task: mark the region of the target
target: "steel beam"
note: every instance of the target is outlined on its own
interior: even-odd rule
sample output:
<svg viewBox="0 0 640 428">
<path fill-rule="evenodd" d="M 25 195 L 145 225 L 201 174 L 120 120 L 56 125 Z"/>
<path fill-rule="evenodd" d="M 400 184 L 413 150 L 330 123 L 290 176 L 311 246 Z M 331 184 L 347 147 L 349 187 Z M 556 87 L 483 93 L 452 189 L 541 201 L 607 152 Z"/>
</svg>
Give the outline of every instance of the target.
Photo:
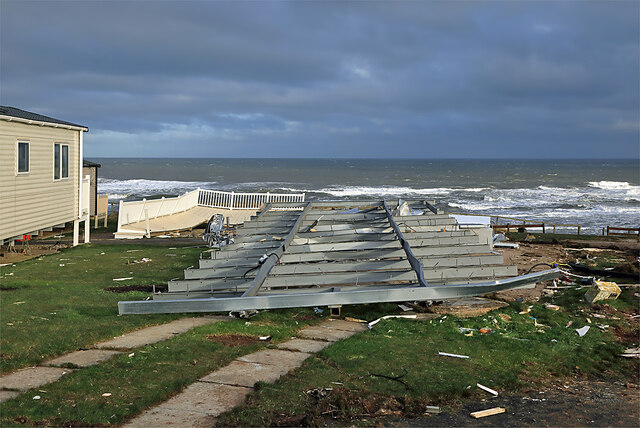
<svg viewBox="0 0 640 428">
<path fill-rule="evenodd" d="M 307 203 L 304 209 L 300 214 L 294 225 L 292 226 L 291 230 L 280 247 L 272 253 L 269 256 L 264 262 L 248 290 L 243 293 L 242 297 L 246 297 L 255 296 L 258 292 L 272 269 L 279 260 L 293 238 L 298 231 L 302 224 L 306 215 L 311 207 L 311 203 Z"/>
<path fill-rule="evenodd" d="M 390 302 L 440 300 L 460 297 L 477 296 L 514 288 L 560 277 L 558 268 L 526 275 L 505 279 L 465 285 L 438 285 L 411 287 L 390 287 L 381 289 L 318 293 L 300 293 L 258 296 L 240 298 L 236 297 L 196 299 L 124 301 L 118 302 L 119 314 L 183 313 L 206 312 L 218 312 L 288 308 L 293 307 L 303 307 Z"/>
</svg>

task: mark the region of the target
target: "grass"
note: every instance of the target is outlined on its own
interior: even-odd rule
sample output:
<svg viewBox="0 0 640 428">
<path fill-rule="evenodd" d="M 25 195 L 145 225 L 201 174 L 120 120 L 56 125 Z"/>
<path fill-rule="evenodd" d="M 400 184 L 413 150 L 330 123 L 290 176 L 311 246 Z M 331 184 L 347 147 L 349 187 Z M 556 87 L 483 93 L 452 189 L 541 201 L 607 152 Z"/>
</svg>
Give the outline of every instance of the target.
<svg viewBox="0 0 640 428">
<path fill-rule="evenodd" d="M 300 328 L 310 322 L 317 322 L 318 318 L 312 316 L 310 321 L 297 321 L 297 315 L 304 314 L 307 319 L 313 311 L 288 310 L 271 313 L 260 313 L 248 323 L 244 320 L 229 320 L 193 329 L 166 341 L 156 343 L 134 351 L 130 354 L 124 353 L 101 364 L 79 370 L 63 377 L 60 381 L 29 391 L 2 405 L 1 426 L 7 426 L 19 422 L 31 425 L 78 426 L 93 426 L 119 424 L 148 407 L 163 401 L 201 377 L 229 363 L 238 356 L 253 352 L 266 346 L 262 343 L 245 346 L 227 347 L 206 338 L 208 334 L 240 333 L 254 336 L 271 335 L 273 343 L 289 339 Z M 34 395 L 39 395 L 42 399 L 34 401 Z M 102 397 L 103 393 L 111 393 L 110 397 Z"/>
<path fill-rule="evenodd" d="M 138 292 L 118 293 L 108 292 L 106 288 L 125 284 L 148 285 L 154 284 L 165 285 L 169 279 L 181 276 L 183 269 L 193 264 L 201 250 L 197 248 L 178 248 L 173 249 L 133 245 L 103 245 L 87 244 L 47 256 L 0 268 L 0 312 L 1 354 L 0 371 L 5 372 L 21 367 L 37 364 L 48 358 L 105 340 L 128 331 L 176 319 L 180 315 L 149 315 L 130 317 L 117 317 L 117 301 L 122 300 L 139 300 L 147 297 L 150 293 Z M 144 257 L 151 258 L 152 262 L 127 264 Z M 130 280 L 115 282 L 113 278 L 134 277 Z"/>
<path fill-rule="evenodd" d="M 476 387 L 476 382 L 505 393 L 548 379 L 566 376 L 637 377 L 638 364 L 618 357 L 624 347 L 612 331 L 627 324 L 626 320 L 600 319 L 612 327 L 602 332 L 594 323 L 586 336 L 579 337 L 574 330 L 588 324 L 586 319 L 592 311 L 602 309 L 602 305 L 592 310 L 581 299 L 585 291 L 570 290 L 547 300 L 570 304 L 568 310 L 554 311 L 536 303 L 527 314 L 519 314 L 528 306 L 514 302 L 507 308 L 479 317 L 464 319 L 449 317 L 421 322 L 393 319 L 380 322 L 372 330 L 334 344 L 307 361 L 302 368 L 274 384 L 264 385 L 250 396 L 246 404 L 219 417 L 217 422 L 222 426 L 260 426 L 297 423 L 324 425 L 328 415 L 338 419 L 340 424 L 360 423 L 371 424 L 369 417 L 396 410 L 409 417 L 422 415 L 425 405 L 450 405 L 468 397 L 485 398 L 487 394 Z M 623 310 L 638 309 L 638 299 L 628 290 L 619 301 L 609 301 Z M 332 389 L 326 396 L 318 399 L 305 392 L 326 388 Z M 439 356 L 438 351 L 467 355 L 469 360 Z M 459 328 L 474 328 L 473 336 L 466 336 Z M 480 334 L 478 330 L 484 327 L 492 328 L 491 334 Z M 399 382 L 381 376 L 399 377 Z"/>
<path fill-rule="evenodd" d="M 403 416 L 421 415 L 428 403 L 447 407 L 470 397 L 485 397 L 475 386 L 477 382 L 503 392 L 518 389 L 552 377 L 581 375 L 637 378 L 638 363 L 618 358 L 623 346 L 618 337 L 638 341 L 637 323 L 630 325 L 619 313 L 639 310 L 634 290 L 626 290 L 619 299 L 589 307 L 582 298 L 587 289 L 569 289 L 545 298 L 524 315 L 519 313 L 528 306 L 513 301 L 507 308 L 476 318 L 441 317 L 431 321 L 389 320 L 380 322 L 373 329 L 336 343 L 308 359 L 302 367 L 274 384 L 258 384 L 246 405 L 221 416 L 217 424 L 233 426 L 293 425 L 297 424 L 320 425 L 328 415 L 343 423 L 370 424 L 370 416 L 385 411 L 401 412 Z M 182 269 L 195 264 L 202 248 L 148 246 L 135 243 L 114 245 L 88 244 L 55 254 L 0 268 L 0 341 L 3 373 L 31 365 L 138 328 L 167 322 L 184 315 L 153 315 L 117 316 L 117 301 L 146 299 L 148 292 L 112 293 L 106 288 L 133 285 L 165 285 L 169 279 L 182 276 Z M 311 309 L 263 311 L 249 320 L 233 320 L 200 327 L 167 340 L 122 354 L 96 366 L 77 370 L 53 383 L 25 393 L 2 404 L 0 425 L 117 425 L 173 395 L 197 379 L 240 356 L 271 345 L 263 343 L 228 348 L 205 337 L 211 334 L 271 335 L 274 343 L 289 339 L 299 329 L 327 317 L 329 311 L 325 308 L 320 316 Z M 343 316 L 368 320 L 399 311 L 395 304 L 343 306 Z M 585 326 L 590 315 L 592 323 L 588 335 L 579 338 L 574 329 Z M 438 351 L 469 355 L 469 360 L 438 356 Z M 544 308 L 545 301 L 563 306 L 559 312 Z M 474 329 L 473 336 L 465 336 L 459 328 Z M 593 311 L 607 315 L 609 319 L 592 318 Z M 493 329 L 490 334 L 478 333 L 483 326 Z M 114 282 L 112 278 L 133 277 L 130 281 Z M 145 257 L 153 260 L 147 263 L 132 263 Z M 609 324 L 604 332 L 596 324 Z"/>
</svg>

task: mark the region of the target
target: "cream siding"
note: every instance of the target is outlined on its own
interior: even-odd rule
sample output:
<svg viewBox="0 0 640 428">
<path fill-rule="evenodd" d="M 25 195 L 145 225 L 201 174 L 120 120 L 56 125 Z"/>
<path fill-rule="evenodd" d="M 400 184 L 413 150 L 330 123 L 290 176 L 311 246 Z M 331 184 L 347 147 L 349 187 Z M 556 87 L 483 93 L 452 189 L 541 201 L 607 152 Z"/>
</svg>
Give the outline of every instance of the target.
<svg viewBox="0 0 640 428">
<path fill-rule="evenodd" d="M 72 221 L 78 218 L 78 181 L 79 135 L 82 131 L 27 124 L 0 120 L 0 240 L 36 231 L 56 225 Z M 69 144 L 69 178 L 54 180 L 54 143 Z M 29 141 L 29 174 L 17 174 L 17 141 Z"/>
</svg>

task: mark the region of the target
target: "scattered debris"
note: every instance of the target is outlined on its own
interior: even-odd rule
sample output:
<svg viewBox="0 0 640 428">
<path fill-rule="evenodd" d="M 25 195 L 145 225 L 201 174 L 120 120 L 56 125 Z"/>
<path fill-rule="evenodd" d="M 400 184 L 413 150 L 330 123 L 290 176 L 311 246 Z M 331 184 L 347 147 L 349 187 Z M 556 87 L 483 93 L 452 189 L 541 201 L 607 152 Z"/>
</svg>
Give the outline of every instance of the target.
<svg viewBox="0 0 640 428">
<path fill-rule="evenodd" d="M 313 309 L 315 314 L 322 314 L 323 312 L 323 310 L 317 307 L 314 307 Z"/>
<path fill-rule="evenodd" d="M 438 352 L 438 355 L 442 356 L 446 356 L 466 359 L 471 357 L 465 355 L 455 354 L 443 352 Z"/>
<path fill-rule="evenodd" d="M 425 414 L 429 413 L 430 414 L 437 414 L 441 412 L 440 407 L 438 406 L 426 406 L 425 409 Z"/>
<path fill-rule="evenodd" d="M 25 301 L 16 301 L 18 302 L 13 302 L 14 305 L 18 305 L 26 303 Z"/>
<path fill-rule="evenodd" d="M 416 319 L 418 315 L 387 315 L 370 322 L 368 324 L 369 329 L 370 329 L 375 325 L 382 320 L 384 320 L 393 318 L 397 318 Z"/>
<path fill-rule="evenodd" d="M 102 396 L 105 397 L 109 397 L 113 394 L 111 393 L 103 393 Z"/>
<path fill-rule="evenodd" d="M 621 355 L 621 357 L 630 358 L 640 359 L 640 348 L 627 348 Z"/>
<path fill-rule="evenodd" d="M 488 327 L 484 327 L 480 329 L 479 332 L 483 334 L 487 334 L 492 332 L 492 329 Z"/>
<path fill-rule="evenodd" d="M 402 384 L 405 388 L 405 389 L 410 390 L 412 389 L 411 386 L 405 381 L 401 379 L 409 372 L 404 368 L 402 368 L 402 369 L 404 373 L 403 374 L 398 376 L 378 374 L 370 372 L 369 373 L 370 376 L 375 377 L 379 377 L 397 382 Z"/>
<path fill-rule="evenodd" d="M 617 299 L 621 293 L 621 289 L 617 286 L 618 285 L 614 282 L 595 281 L 595 285 L 585 294 L 585 298 L 588 302 L 592 304 L 597 301 L 601 300 L 612 299 Z"/>
<path fill-rule="evenodd" d="M 585 326 L 581 328 L 575 330 L 581 338 L 583 336 L 589 331 L 590 327 L 591 326 Z"/>
<path fill-rule="evenodd" d="M 152 259 L 144 257 L 143 258 L 139 260 L 135 260 L 131 261 L 132 262 L 127 261 L 127 264 L 131 264 L 144 263 L 151 262 L 152 260 Z"/>
<path fill-rule="evenodd" d="M 113 281 L 123 281 L 133 279 L 133 277 L 125 277 L 121 278 L 114 278 Z"/>
<path fill-rule="evenodd" d="M 498 392 L 492 389 L 478 383 L 477 382 L 477 387 L 495 396 L 498 396 L 499 394 Z"/>
<path fill-rule="evenodd" d="M 502 321 L 506 322 L 510 322 L 512 319 L 510 315 L 501 313 L 497 315 Z"/>
<path fill-rule="evenodd" d="M 480 418 L 493 415 L 504 413 L 506 412 L 506 409 L 501 407 L 495 407 L 497 408 L 493 408 L 475 412 L 473 412 L 469 415 L 477 419 Z"/>
<path fill-rule="evenodd" d="M 528 308 L 518 313 L 521 314 L 525 314 L 530 312 L 533 307 L 534 306 L 528 306 Z"/>
<path fill-rule="evenodd" d="M 270 335 L 266 336 L 260 336 L 259 339 L 261 341 L 268 341 L 272 338 L 271 337 Z"/>
<path fill-rule="evenodd" d="M 368 323 L 368 321 L 364 320 L 345 316 L 344 320 L 345 319 L 347 321 L 361 323 Z"/>
<path fill-rule="evenodd" d="M 33 397 L 33 400 L 39 400 L 42 398 L 38 395 L 37 395 Z"/>
<path fill-rule="evenodd" d="M 519 248 L 519 244 L 517 243 L 501 242 L 500 242 L 493 243 L 493 246 L 499 248 L 510 248 L 515 249 Z"/>
<path fill-rule="evenodd" d="M 398 307 L 405 312 L 408 311 L 412 310 L 412 308 L 405 305 L 399 304 Z"/>
<path fill-rule="evenodd" d="M 548 303 L 544 304 L 545 308 L 550 309 L 556 311 L 560 310 L 560 306 Z"/>
</svg>

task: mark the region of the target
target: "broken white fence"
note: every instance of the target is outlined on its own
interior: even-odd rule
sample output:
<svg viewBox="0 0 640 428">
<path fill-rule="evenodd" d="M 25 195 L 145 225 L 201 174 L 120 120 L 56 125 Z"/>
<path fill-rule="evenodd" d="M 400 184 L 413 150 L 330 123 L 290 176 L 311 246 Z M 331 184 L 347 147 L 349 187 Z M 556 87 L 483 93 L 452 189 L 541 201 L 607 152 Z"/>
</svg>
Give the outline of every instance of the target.
<svg viewBox="0 0 640 428">
<path fill-rule="evenodd" d="M 119 201 L 118 231 L 123 231 L 124 226 L 160 217 L 172 215 L 200 206 L 232 210 L 237 209 L 259 209 L 262 204 L 281 202 L 304 202 L 305 194 L 249 193 L 240 193 L 198 189 L 177 197 L 135 201 Z"/>
</svg>

